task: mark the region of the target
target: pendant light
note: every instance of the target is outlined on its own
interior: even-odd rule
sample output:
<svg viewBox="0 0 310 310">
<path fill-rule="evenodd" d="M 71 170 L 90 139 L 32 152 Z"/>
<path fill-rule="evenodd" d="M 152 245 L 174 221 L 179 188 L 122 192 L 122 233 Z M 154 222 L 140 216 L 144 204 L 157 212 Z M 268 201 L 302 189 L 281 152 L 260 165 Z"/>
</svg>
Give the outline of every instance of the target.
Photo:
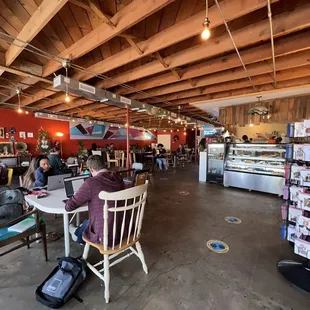
<svg viewBox="0 0 310 310">
<path fill-rule="evenodd" d="M 206 0 L 206 17 L 203 23 L 203 30 L 201 34 L 201 36 L 203 40 L 207 40 L 209 39 L 211 34 L 209 26 L 210 26 L 210 21 L 208 15 L 208 0 Z"/>
<path fill-rule="evenodd" d="M 23 114 L 23 110 L 21 109 L 20 100 L 21 89 L 18 87 L 16 88 L 16 92 L 18 96 L 18 107 L 17 112 L 21 114 L 22 112 Z"/>
<path fill-rule="evenodd" d="M 69 103 L 71 99 L 70 100 L 68 86 L 69 81 L 67 80 L 69 80 L 68 75 L 68 68 L 70 68 L 71 64 L 70 65 L 70 61 L 71 60 L 67 59 L 62 62 L 62 65 L 65 69 L 66 76 L 65 80 L 66 90 L 65 100 L 68 104 Z"/>
</svg>

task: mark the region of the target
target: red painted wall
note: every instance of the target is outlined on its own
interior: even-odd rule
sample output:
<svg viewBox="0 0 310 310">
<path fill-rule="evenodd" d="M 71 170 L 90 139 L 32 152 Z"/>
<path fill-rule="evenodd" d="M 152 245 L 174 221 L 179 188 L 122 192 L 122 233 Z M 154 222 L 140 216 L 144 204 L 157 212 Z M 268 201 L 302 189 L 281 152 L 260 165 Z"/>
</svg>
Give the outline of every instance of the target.
<svg viewBox="0 0 310 310">
<path fill-rule="evenodd" d="M 61 132 L 65 135 L 62 138 L 63 157 L 66 158 L 72 154 L 77 153 L 78 149 L 77 140 L 70 140 L 69 127 L 69 122 L 35 118 L 31 112 L 29 115 L 16 113 L 16 110 L 0 109 L 0 127 L 4 127 L 7 133 L 11 127 L 15 127 L 16 131 L 15 138 L 17 142 L 25 142 L 28 146 L 28 151 L 36 155 L 36 148 L 38 132 L 41 127 L 49 133 L 52 138 L 59 141 L 59 138 L 55 136 L 56 132 Z M 103 139 L 101 140 L 81 140 L 85 143 L 85 148 L 89 149 L 92 143 L 96 143 L 98 147 L 102 147 L 107 144 L 114 143 L 116 149 L 126 149 L 126 140 L 111 140 Z M 35 138 L 29 138 L 23 139 L 19 138 L 19 131 L 32 132 Z M 130 141 L 131 145 L 138 143 L 140 147 L 147 145 L 154 141 L 147 140 L 145 141 Z M 10 139 L 0 139 L 0 142 L 8 142 Z M 156 132 L 152 132 L 155 136 L 156 136 Z"/>
</svg>

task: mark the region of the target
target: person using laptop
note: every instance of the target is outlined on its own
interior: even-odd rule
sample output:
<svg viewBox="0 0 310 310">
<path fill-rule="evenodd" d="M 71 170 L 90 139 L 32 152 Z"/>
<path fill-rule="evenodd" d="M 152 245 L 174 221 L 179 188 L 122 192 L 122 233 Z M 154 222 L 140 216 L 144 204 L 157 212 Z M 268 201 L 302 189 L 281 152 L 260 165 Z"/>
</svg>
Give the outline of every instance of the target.
<svg viewBox="0 0 310 310">
<path fill-rule="evenodd" d="M 40 155 L 33 159 L 32 160 L 27 171 L 26 172 L 23 177 L 23 186 L 27 188 L 45 187 L 47 185 L 47 181 L 50 167 L 48 158 L 44 155 Z"/>
<path fill-rule="evenodd" d="M 79 228 L 71 224 L 69 228 L 73 240 L 84 244 L 82 237 L 93 243 L 102 244 L 103 242 L 103 201 L 98 196 L 101 191 L 112 192 L 120 191 L 124 189 L 124 183 L 122 177 L 118 174 L 109 171 L 104 168 L 104 163 L 101 156 L 97 155 L 91 155 L 87 160 L 87 166 L 92 176 L 86 180 L 84 182 L 72 198 L 67 201 L 65 207 L 66 211 L 72 211 L 83 205 L 88 204 L 89 219 L 84 221 Z M 113 218 L 111 215 L 108 220 L 109 224 L 109 229 L 113 227 Z M 109 202 L 110 207 L 114 207 L 114 202 Z M 112 235 L 112 233 L 108 235 Z"/>
</svg>

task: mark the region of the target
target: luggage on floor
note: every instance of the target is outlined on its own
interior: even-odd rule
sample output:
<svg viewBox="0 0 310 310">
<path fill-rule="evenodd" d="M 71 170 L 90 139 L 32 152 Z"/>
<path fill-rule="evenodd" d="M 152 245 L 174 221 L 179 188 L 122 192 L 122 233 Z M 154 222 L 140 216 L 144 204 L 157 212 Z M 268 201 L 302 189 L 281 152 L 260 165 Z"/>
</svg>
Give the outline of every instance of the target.
<svg viewBox="0 0 310 310">
<path fill-rule="evenodd" d="M 4 224 L 17 218 L 23 214 L 23 201 L 24 197 L 23 193 L 19 190 L 18 189 L 14 190 L 7 189 L 5 190 L 0 191 L 0 224 Z"/>
<path fill-rule="evenodd" d="M 2 163 L 0 163 L 0 185 L 6 185 L 8 182 L 8 170 L 6 165 Z"/>
<path fill-rule="evenodd" d="M 50 308 L 57 309 L 63 306 L 74 294 L 86 277 L 86 265 L 83 260 L 70 257 L 64 257 L 59 259 L 58 260 L 58 264 L 47 278 L 36 290 L 36 300 L 42 304 Z"/>
</svg>

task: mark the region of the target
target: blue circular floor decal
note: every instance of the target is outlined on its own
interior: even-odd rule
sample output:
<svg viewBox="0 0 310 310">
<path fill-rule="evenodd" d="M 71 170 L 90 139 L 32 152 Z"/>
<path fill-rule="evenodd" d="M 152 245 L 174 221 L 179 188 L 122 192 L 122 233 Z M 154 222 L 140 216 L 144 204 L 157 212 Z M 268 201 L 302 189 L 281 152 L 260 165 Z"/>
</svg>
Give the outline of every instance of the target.
<svg viewBox="0 0 310 310">
<path fill-rule="evenodd" d="M 225 216 L 225 221 L 226 221 L 230 223 L 236 224 L 240 224 L 242 222 L 239 218 L 231 216 L 227 216 L 226 218 Z"/>
<path fill-rule="evenodd" d="M 225 243 L 223 241 L 215 240 L 209 240 L 207 243 L 207 247 L 212 251 L 216 253 L 227 253 L 229 250 L 229 246 Z"/>
</svg>

